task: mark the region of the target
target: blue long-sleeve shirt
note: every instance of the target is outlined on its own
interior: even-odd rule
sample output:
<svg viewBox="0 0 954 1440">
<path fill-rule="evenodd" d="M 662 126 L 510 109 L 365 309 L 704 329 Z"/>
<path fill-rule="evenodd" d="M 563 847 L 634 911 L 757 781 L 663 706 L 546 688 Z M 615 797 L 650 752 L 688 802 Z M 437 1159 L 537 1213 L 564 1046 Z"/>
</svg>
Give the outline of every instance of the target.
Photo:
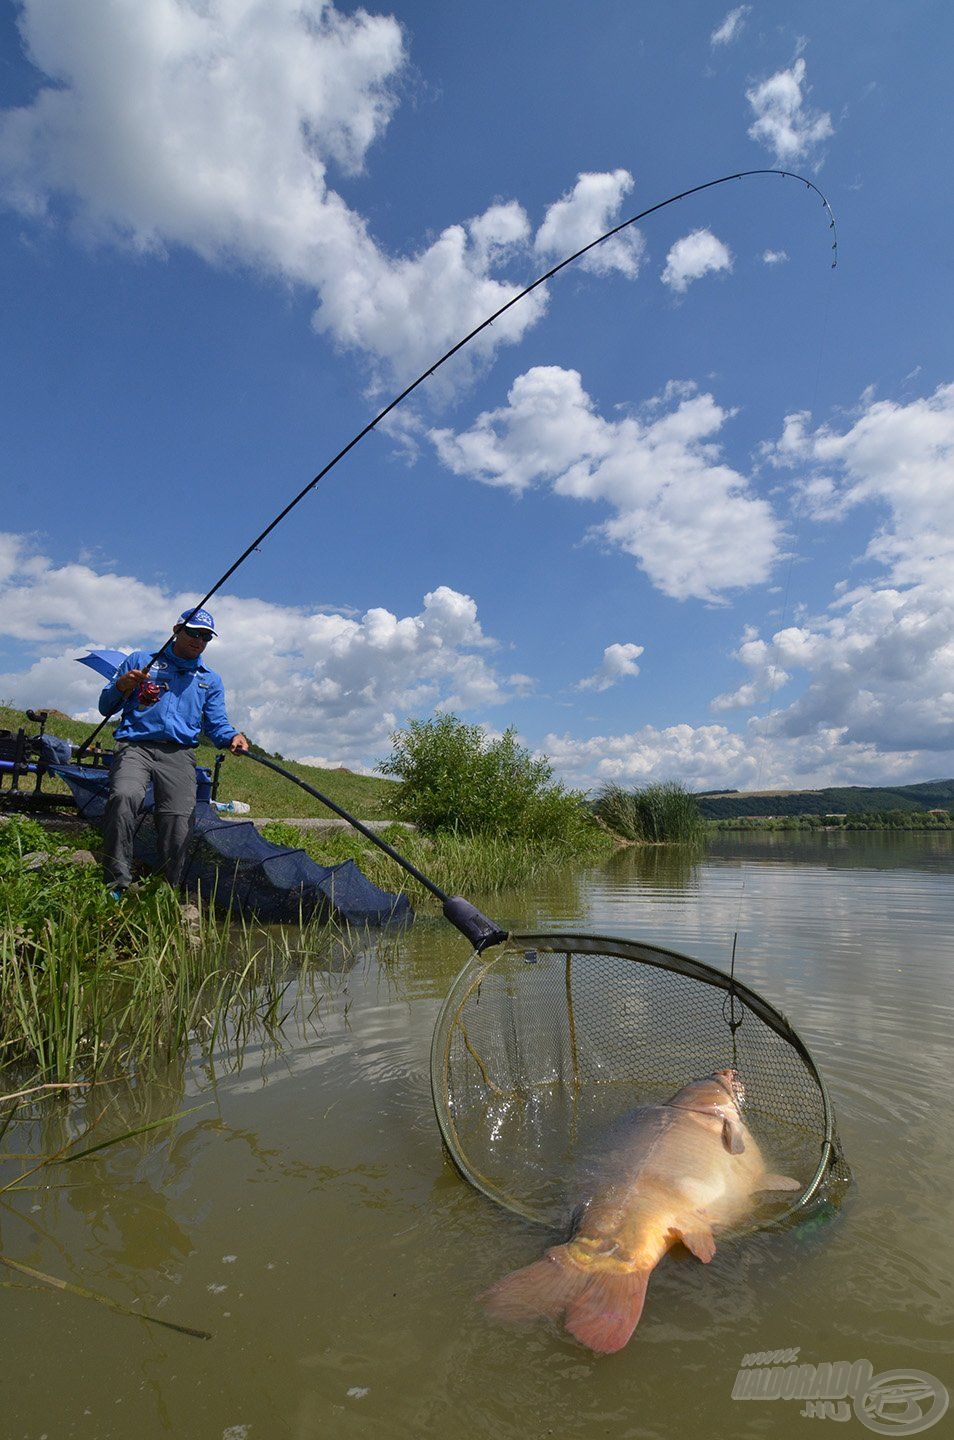
<svg viewBox="0 0 954 1440">
<path fill-rule="evenodd" d="M 199 660 L 184 659 L 174 654 L 168 644 L 147 677 L 160 686 L 162 693 L 155 703 L 143 706 L 135 693 L 125 699 L 114 681 L 104 687 L 99 699 L 99 710 L 104 715 L 113 714 L 122 703 L 122 716 L 115 733 L 117 740 L 168 741 L 194 748 L 202 732 L 219 748 L 226 748 L 237 731 L 228 720 L 223 683 L 219 675 Z M 153 652 L 141 649 L 129 655 L 118 667 L 117 678 L 131 669 L 144 669 L 151 659 Z"/>
</svg>

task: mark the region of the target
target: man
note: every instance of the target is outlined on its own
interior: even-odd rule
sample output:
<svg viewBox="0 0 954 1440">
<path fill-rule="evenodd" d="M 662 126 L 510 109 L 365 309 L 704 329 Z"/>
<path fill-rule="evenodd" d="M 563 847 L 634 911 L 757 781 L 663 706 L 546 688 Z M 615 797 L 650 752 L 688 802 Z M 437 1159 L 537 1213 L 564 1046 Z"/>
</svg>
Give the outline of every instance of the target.
<svg viewBox="0 0 954 1440">
<path fill-rule="evenodd" d="M 150 672 L 145 671 L 153 652 L 146 650 L 134 651 L 121 664 L 112 682 L 100 693 L 99 712 L 110 716 L 121 704 L 122 716 L 116 730 L 116 754 L 111 768 L 110 793 L 105 816 L 104 872 L 113 896 L 118 899 L 131 882 L 131 866 L 137 817 L 149 782 L 153 782 L 159 871 L 175 887 L 181 882 L 193 829 L 196 801 L 195 748 L 203 730 L 215 746 L 237 753 L 248 752 L 248 740 L 228 722 L 222 678 L 200 660 L 207 644 L 216 635 L 213 616 L 201 608 L 193 614 L 186 610 L 173 627 L 174 640 L 165 647 Z"/>
</svg>

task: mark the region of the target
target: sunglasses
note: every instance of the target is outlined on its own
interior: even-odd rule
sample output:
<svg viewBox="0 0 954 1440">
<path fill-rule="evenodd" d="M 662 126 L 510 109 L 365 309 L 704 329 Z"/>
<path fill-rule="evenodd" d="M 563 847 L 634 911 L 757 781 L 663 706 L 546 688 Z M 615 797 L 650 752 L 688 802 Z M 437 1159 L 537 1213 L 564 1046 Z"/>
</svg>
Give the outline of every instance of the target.
<svg viewBox="0 0 954 1440">
<path fill-rule="evenodd" d="M 194 629 L 190 627 L 183 627 L 187 635 L 204 643 L 208 643 L 213 637 L 213 632 L 206 629 Z"/>
</svg>

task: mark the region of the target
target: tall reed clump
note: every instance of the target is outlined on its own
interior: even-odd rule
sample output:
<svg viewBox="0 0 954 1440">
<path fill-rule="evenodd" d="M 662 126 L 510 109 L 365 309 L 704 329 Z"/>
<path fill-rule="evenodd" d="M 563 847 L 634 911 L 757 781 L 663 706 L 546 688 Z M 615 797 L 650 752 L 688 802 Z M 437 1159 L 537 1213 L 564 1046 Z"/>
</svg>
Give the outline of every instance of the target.
<svg viewBox="0 0 954 1440">
<path fill-rule="evenodd" d="M 595 813 L 612 831 L 631 842 L 685 844 L 697 843 L 704 835 L 706 826 L 694 796 L 678 781 L 651 784 L 631 792 L 615 784 L 605 785 L 594 805 Z"/>
<path fill-rule="evenodd" d="M 277 1028 L 285 1009 L 284 996 L 292 980 L 301 985 L 301 949 L 319 949 L 328 932 L 316 924 L 308 946 L 298 935 L 294 955 L 284 931 L 276 933 L 231 925 L 201 902 L 191 917 L 184 916 L 175 892 L 160 880 L 149 880 L 136 895 L 117 903 L 109 899 L 97 870 L 72 864 L 69 847 L 58 847 L 36 822 L 17 817 L 0 828 L 0 1068 L 16 1077 L 63 1082 L 82 1076 L 117 1075 L 172 1058 L 196 1035 L 208 1046 L 239 1045 L 251 1026 Z"/>
</svg>

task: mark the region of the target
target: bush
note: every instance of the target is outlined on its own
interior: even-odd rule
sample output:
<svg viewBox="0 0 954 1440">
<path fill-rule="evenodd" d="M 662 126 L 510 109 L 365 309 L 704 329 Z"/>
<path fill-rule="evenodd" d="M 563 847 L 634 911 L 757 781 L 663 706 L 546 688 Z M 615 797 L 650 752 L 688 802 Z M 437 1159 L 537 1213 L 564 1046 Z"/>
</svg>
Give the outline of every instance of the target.
<svg viewBox="0 0 954 1440">
<path fill-rule="evenodd" d="M 627 791 L 616 785 L 608 785 L 600 792 L 595 805 L 595 812 L 607 826 L 626 839 L 651 843 L 688 843 L 698 840 L 705 831 L 705 823 L 693 795 L 679 782 L 672 781 L 650 785 L 634 791 Z"/>
<path fill-rule="evenodd" d="M 468 725 L 450 713 L 425 721 L 411 721 L 407 728 L 392 734 L 392 754 L 376 768 L 400 783 L 388 803 L 392 813 L 433 835 L 449 832 L 565 844 L 569 850 L 588 842 L 595 825 L 580 793 L 568 790 L 552 779 L 552 767 L 546 758 L 534 758 L 510 728 L 500 739 L 490 739 L 478 725 Z"/>
</svg>

